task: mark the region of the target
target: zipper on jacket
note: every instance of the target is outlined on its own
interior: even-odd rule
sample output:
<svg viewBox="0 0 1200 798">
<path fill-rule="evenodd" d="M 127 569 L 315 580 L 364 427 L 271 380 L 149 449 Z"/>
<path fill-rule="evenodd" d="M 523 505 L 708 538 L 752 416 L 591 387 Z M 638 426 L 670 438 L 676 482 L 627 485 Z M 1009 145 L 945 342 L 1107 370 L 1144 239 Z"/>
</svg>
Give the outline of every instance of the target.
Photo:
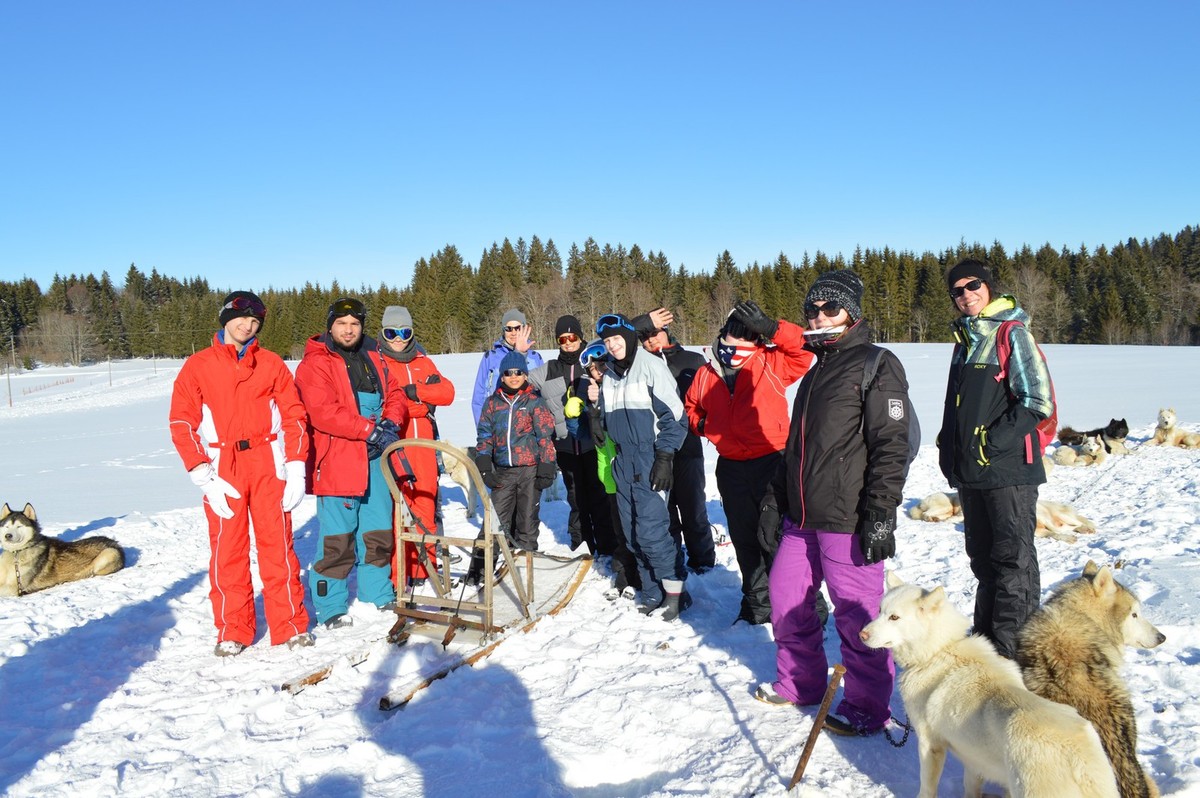
<svg viewBox="0 0 1200 798">
<path fill-rule="evenodd" d="M 806 518 L 806 498 L 804 485 L 803 470 L 805 462 L 805 446 L 808 409 L 815 384 L 815 379 L 821 372 L 829 355 L 829 351 L 820 351 L 817 356 L 817 367 L 809 372 L 814 376 L 813 384 L 806 393 L 801 415 L 800 442 L 800 455 L 798 479 L 799 485 L 799 494 L 801 502 L 801 512 L 800 525 L 803 529 Z"/>
</svg>

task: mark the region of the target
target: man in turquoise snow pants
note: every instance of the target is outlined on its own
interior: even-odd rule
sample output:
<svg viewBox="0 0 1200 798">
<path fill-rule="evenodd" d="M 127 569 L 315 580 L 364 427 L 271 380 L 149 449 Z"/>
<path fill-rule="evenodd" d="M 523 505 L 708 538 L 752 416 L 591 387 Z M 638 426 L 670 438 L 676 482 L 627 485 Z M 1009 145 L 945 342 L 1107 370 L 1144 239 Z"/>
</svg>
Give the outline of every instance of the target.
<svg viewBox="0 0 1200 798">
<path fill-rule="evenodd" d="M 357 566 L 358 599 L 382 609 L 392 606 L 396 598 L 390 571 L 396 543 L 392 527 L 394 503 L 383 474 L 380 456 L 386 447 L 395 442 L 408 419 L 404 394 L 397 375 L 390 370 L 374 339 L 363 334 L 366 310 L 357 299 L 338 299 L 327 312 L 327 332 L 310 338 L 296 373 L 296 385 L 307 410 L 313 438 L 308 467 L 309 491 L 318 497 L 319 535 L 315 560 L 308 576 L 317 621 L 332 629 L 350 625 L 348 577 Z"/>
</svg>

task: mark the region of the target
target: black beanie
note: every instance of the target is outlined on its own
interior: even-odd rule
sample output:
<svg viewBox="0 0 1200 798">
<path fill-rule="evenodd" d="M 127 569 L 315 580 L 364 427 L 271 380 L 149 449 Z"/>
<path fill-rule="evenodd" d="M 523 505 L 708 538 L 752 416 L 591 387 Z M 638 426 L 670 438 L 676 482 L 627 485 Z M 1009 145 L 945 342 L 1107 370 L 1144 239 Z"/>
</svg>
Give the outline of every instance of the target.
<svg viewBox="0 0 1200 798">
<path fill-rule="evenodd" d="M 719 333 L 720 338 L 727 335 L 746 340 L 759 340 L 760 336 L 748 330 L 742 322 L 733 316 L 731 311 L 731 315 L 726 320 Z"/>
<path fill-rule="evenodd" d="M 554 333 L 556 337 L 568 333 L 574 333 L 582 340 L 583 334 L 581 325 L 578 319 L 573 315 L 565 315 L 558 318 L 555 327 Z"/>
<path fill-rule="evenodd" d="M 327 331 L 331 329 L 334 321 L 339 318 L 346 316 L 352 316 L 360 321 L 365 326 L 366 310 L 361 301 L 353 298 L 339 298 L 330 305 L 327 314 Z"/>
<path fill-rule="evenodd" d="M 991 294 L 995 294 L 993 276 L 991 271 L 987 265 L 977 259 L 964 259 L 954 266 L 946 274 L 947 289 L 952 289 L 957 282 L 965 278 L 977 278 L 987 284 Z"/>
<path fill-rule="evenodd" d="M 862 318 L 861 302 L 863 293 L 863 284 L 861 278 L 853 270 L 846 269 L 822 273 L 810 288 L 805 301 L 806 306 L 816 301 L 833 302 L 846 309 L 852 322 L 856 322 Z"/>
<path fill-rule="evenodd" d="M 258 319 L 262 325 L 265 321 L 266 309 L 258 296 L 248 291 L 234 291 L 226 296 L 222 303 L 222 307 L 219 313 L 219 323 L 222 328 L 231 320 L 240 317 L 253 317 Z"/>
</svg>

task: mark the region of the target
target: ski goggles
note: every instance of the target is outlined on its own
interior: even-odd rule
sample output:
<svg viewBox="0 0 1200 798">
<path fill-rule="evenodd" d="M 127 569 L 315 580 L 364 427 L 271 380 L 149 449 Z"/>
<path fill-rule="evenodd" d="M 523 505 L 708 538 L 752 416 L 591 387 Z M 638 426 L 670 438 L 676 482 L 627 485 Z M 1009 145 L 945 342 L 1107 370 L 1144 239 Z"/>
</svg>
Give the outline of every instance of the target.
<svg viewBox="0 0 1200 798">
<path fill-rule="evenodd" d="M 329 308 L 328 319 L 330 323 L 335 319 L 347 316 L 352 316 L 361 321 L 365 320 L 366 314 L 366 309 L 362 302 L 356 299 L 350 298 L 341 298 L 333 302 Z"/>
<path fill-rule="evenodd" d="M 962 297 L 966 291 L 970 291 L 974 292 L 979 290 L 984 282 L 979 278 L 975 278 L 960 286 L 950 288 L 949 291 L 951 297 L 956 299 Z"/>
<path fill-rule="evenodd" d="M 804 310 L 805 319 L 811 320 L 815 319 L 822 314 L 830 318 L 836 317 L 843 308 L 841 305 L 833 301 L 826 301 L 824 305 L 819 307 L 810 303 L 805 305 Z"/>
<path fill-rule="evenodd" d="M 568 344 L 577 342 L 581 339 L 576 333 L 565 333 L 558 336 L 557 339 L 559 344 Z"/>
<path fill-rule="evenodd" d="M 265 319 L 267 311 L 262 302 L 251 298 L 239 296 L 231 300 L 223 305 L 222 311 L 233 310 L 242 313 L 249 311 L 250 315 L 257 317 L 261 320 Z"/>
<path fill-rule="evenodd" d="M 382 329 L 382 334 L 385 340 L 390 342 L 396 340 L 406 343 L 412 339 L 413 335 L 413 327 L 386 327 Z"/>
<path fill-rule="evenodd" d="M 598 367 L 602 367 L 603 360 L 607 357 L 607 350 L 599 340 L 588 345 L 580 354 L 580 362 L 582 367 L 587 368 L 594 366 Z"/>
<path fill-rule="evenodd" d="M 636 331 L 632 324 L 622 314 L 607 314 L 600 316 L 596 324 L 596 334 L 601 338 L 607 337 L 616 333 L 621 329 L 626 329 L 636 333 Z"/>
<path fill-rule="evenodd" d="M 509 377 L 523 376 L 527 373 L 524 370 L 516 368 L 510 368 L 502 372 L 502 376 Z"/>
</svg>

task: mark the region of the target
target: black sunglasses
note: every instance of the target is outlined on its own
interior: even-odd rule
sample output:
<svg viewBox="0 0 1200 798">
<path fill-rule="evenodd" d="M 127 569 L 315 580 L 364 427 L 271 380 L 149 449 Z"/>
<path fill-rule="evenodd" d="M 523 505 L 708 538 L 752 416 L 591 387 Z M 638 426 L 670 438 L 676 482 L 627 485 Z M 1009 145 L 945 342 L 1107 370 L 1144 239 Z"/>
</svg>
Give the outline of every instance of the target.
<svg viewBox="0 0 1200 798">
<path fill-rule="evenodd" d="M 521 325 L 516 325 L 514 326 L 507 326 L 503 327 L 504 332 L 516 332 L 521 330 Z"/>
<path fill-rule="evenodd" d="M 804 312 L 806 319 L 811 320 L 816 319 L 819 315 L 823 314 L 827 317 L 836 317 L 843 307 L 834 301 L 826 301 L 824 305 L 819 307 L 810 303 L 805 305 Z"/>
<path fill-rule="evenodd" d="M 949 292 L 952 297 L 956 299 L 962 297 L 967 290 L 974 292 L 979 290 L 983 283 L 982 279 L 976 278 L 960 286 L 950 288 Z"/>
<path fill-rule="evenodd" d="M 508 369 L 503 372 L 503 376 L 508 377 L 523 376 L 526 372 L 520 369 L 511 368 L 513 369 Z"/>
</svg>

